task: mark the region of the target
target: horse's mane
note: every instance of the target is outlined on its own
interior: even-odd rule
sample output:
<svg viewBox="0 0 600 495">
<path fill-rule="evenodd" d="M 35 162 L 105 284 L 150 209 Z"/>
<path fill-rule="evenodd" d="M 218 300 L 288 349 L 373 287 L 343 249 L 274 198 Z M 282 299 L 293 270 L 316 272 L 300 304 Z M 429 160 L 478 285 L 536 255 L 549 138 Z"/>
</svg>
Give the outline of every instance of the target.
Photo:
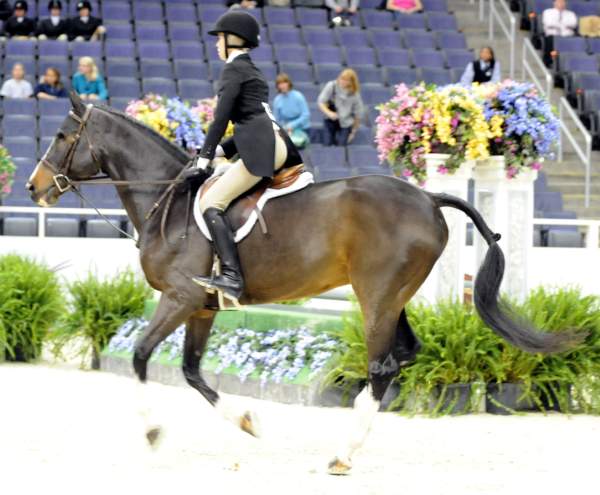
<svg viewBox="0 0 600 495">
<path fill-rule="evenodd" d="M 171 155 L 175 156 L 183 164 L 188 163 L 191 158 L 187 153 L 178 146 L 167 139 L 143 123 L 126 114 L 125 113 L 110 107 L 103 105 L 96 105 L 94 106 L 110 114 L 114 115 L 123 119 L 134 126 L 144 134 L 168 151 Z"/>
</svg>

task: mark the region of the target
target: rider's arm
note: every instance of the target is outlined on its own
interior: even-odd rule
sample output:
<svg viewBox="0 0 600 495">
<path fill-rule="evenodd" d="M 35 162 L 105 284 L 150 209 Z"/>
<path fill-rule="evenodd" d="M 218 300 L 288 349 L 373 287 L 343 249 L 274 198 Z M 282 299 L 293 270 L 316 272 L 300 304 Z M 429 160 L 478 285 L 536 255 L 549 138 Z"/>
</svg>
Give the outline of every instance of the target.
<svg viewBox="0 0 600 495">
<path fill-rule="evenodd" d="M 233 64 L 226 64 L 222 71 L 221 80 L 221 89 L 214 115 L 214 119 L 208 131 L 203 147 L 199 154 L 203 158 L 214 159 L 216 149 L 228 126 L 235 101 L 240 92 L 242 79 L 241 75 Z"/>
<path fill-rule="evenodd" d="M 235 144 L 233 136 L 221 142 L 221 146 L 224 152 L 224 157 L 228 159 L 229 159 L 234 156 L 237 152 L 237 148 Z"/>
</svg>

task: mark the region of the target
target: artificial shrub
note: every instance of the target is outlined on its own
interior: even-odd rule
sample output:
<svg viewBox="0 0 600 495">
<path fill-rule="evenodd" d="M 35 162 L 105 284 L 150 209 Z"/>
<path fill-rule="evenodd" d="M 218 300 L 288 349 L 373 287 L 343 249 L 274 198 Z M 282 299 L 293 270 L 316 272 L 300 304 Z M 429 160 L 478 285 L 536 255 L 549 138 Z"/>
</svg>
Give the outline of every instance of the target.
<svg viewBox="0 0 600 495">
<path fill-rule="evenodd" d="M 10 361 L 31 361 L 40 357 L 43 343 L 49 331 L 63 314 L 65 306 L 56 271 L 43 264 L 32 259 L 14 254 L 0 256 L 0 350 L 4 349 L 5 358 Z"/>
<path fill-rule="evenodd" d="M 70 296 L 69 301 L 69 311 L 62 324 L 52 335 L 55 354 L 59 355 L 66 345 L 76 339 L 81 340 L 80 355 L 85 356 L 92 352 L 92 369 L 100 369 L 100 353 L 106 347 L 121 325 L 130 319 L 140 317 L 144 314 L 145 302 L 151 295 L 151 290 L 147 283 L 138 277 L 131 271 L 125 271 L 112 278 L 103 280 L 90 273 L 85 279 L 68 284 L 67 289 Z"/>
</svg>

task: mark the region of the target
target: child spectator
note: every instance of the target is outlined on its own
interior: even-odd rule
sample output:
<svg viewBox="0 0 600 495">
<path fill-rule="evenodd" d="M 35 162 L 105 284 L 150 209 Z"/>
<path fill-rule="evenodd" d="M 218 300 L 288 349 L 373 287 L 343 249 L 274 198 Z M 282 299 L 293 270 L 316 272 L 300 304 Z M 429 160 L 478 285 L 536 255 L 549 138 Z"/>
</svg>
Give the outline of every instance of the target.
<svg viewBox="0 0 600 495">
<path fill-rule="evenodd" d="M 0 96 L 7 98 L 28 98 L 32 96 L 33 92 L 33 88 L 29 81 L 25 80 L 25 70 L 23 64 L 19 63 L 15 63 L 12 69 L 12 78 L 5 81 L 0 90 Z"/>
<path fill-rule="evenodd" d="M 69 19 L 69 40 L 82 41 L 96 41 L 101 39 L 106 30 L 102 24 L 102 20 L 99 18 L 91 16 L 92 7 L 90 1 L 78 1 L 77 6 L 78 16 Z"/>
<path fill-rule="evenodd" d="M 281 124 L 287 131 L 292 141 L 297 147 L 301 148 L 307 145 L 309 140 L 307 132 L 310 127 L 310 112 L 305 98 L 303 94 L 293 88 L 293 83 L 287 74 L 281 72 L 276 79 L 276 88 L 278 93 L 274 100 L 274 114 L 277 122 Z"/>
<path fill-rule="evenodd" d="M 108 92 L 104 80 L 100 74 L 93 58 L 89 57 L 82 57 L 79 61 L 78 72 L 73 75 L 72 82 L 72 88 L 80 95 L 83 100 L 95 101 L 108 99 Z"/>
<path fill-rule="evenodd" d="M 62 4 L 60 0 L 51 0 L 48 5 L 48 10 L 50 13 L 50 17 L 39 21 L 37 31 L 38 40 L 44 40 L 48 39 L 66 41 L 68 38 L 68 20 L 61 18 Z"/>
<path fill-rule="evenodd" d="M 9 37 L 19 39 L 26 39 L 35 33 L 35 24 L 32 18 L 26 17 L 28 9 L 28 5 L 26 1 L 20 0 L 15 2 L 13 15 L 5 22 L 4 29 L 5 32 Z"/>
<path fill-rule="evenodd" d="M 319 109 L 325 114 L 324 145 L 329 146 L 333 145 L 344 146 L 351 142 L 359 126 L 364 107 L 360 93 L 360 85 L 356 72 L 351 69 L 344 69 L 335 81 L 330 81 L 325 85 L 318 98 Z"/>
<path fill-rule="evenodd" d="M 42 82 L 37 85 L 34 92 L 34 96 L 41 99 L 50 99 L 65 98 L 68 96 L 66 90 L 61 82 L 61 75 L 59 70 L 52 67 L 48 67 L 43 77 Z"/>
<path fill-rule="evenodd" d="M 359 0 L 325 0 L 325 6 L 331 10 L 331 21 L 334 26 L 349 26 L 352 24 L 351 20 L 358 11 L 359 4 Z"/>
</svg>

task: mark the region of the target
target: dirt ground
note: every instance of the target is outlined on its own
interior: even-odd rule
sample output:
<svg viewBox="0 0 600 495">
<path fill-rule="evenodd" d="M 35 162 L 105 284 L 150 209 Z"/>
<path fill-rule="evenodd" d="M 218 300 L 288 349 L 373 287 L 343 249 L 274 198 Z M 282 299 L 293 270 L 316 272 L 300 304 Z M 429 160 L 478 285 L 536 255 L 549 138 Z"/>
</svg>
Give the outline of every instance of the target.
<svg viewBox="0 0 600 495">
<path fill-rule="evenodd" d="M 240 408 L 251 407 L 260 415 L 264 437 L 255 440 L 220 418 L 193 389 L 149 384 L 149 396 L 167 433 L 158 451 L 146 448 L 134 380 L 110 374 L 60 367 L 2 364 L 0 370 L 0 494 L 62 494 L 181 493 L 192 494 L 367 494 L 502 495 L 599 493 L 600 419 L 591 416 L 535 415 L 512 417 L 477 415 L 437 419 L 407 418 L 389 413 L 378 414 L 364 448 L 355 456 L 353 473 L 345 478 L 325 475 L 325 466 L 349 428 L 350 410 L 310 408 L 239 398 Z"/>
</svg>

